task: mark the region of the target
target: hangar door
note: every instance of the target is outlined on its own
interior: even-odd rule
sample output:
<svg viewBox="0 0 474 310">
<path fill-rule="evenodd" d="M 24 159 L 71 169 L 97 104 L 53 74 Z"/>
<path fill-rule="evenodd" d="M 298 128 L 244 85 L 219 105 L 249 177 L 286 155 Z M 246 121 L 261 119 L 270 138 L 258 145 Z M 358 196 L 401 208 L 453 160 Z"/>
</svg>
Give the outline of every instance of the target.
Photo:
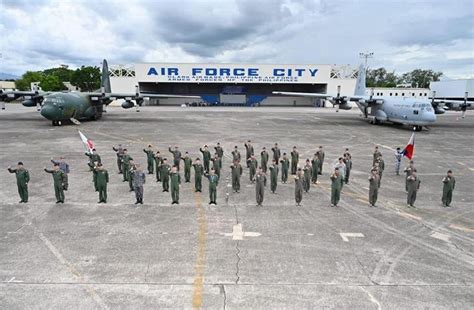
<svg viewBox="0 0 474 310">
<path fill-rule="evenodd" d="M 221 93 L 220 96 L 220 103 L 223 104 L 245 104 L 246 102 L 246 95 L 244 94 L 225 94 Z"/>
</svg>

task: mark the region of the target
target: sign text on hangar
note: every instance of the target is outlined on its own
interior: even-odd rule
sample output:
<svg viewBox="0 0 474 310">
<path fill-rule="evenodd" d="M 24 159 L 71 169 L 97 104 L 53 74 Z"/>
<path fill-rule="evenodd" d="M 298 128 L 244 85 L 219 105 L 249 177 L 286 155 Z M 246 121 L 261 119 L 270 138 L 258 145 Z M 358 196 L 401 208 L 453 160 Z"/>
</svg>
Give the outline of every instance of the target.
<svg viewBox="0 0 474 310">
<path fill-rule="evenodd" d="M 288 66 L 281 65 L 273 66 L 269 65 L 251 66 L 235 65 L 237 66 L 220 65 L 216 66 L 212 65 L 206 65 L 182 64 L 184 65 L 156 66 L 148 66 L 146 75 L 150 78 L 155 77 L 160 80 L 164 80 L 168 82 L 232 82 L 236 83 L 241 82 L 258 82 L 262 83 L 283 82 L 298 82 L 302 79 L 307 80 L 315 79 L 318 69 L 310 66 Z"/>
</svg>

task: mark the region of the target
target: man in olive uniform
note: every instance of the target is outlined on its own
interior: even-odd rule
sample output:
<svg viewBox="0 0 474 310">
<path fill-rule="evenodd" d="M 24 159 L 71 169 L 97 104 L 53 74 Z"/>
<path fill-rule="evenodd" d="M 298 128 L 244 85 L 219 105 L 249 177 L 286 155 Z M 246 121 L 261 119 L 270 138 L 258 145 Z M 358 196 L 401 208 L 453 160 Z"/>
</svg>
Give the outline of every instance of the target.
<svg viewBox="0 0 474 310">
<path fill-rule="evenodd" d="M 278 166 L 278 163 L 279 165 L 281 154 L 281 152 L 279 148 L 278 143 L 275 143 L 274 147 L 271 149 L 273 153 L 273 158 Z"/>
<path fill-rule="evenodd" d="M 379 182 L 379 188 L 380 188 L 382 176 L 384 171 L 385 165 L 384 161 L 382 157 L 382 154 L 380 154 L 376 162 L 378 163 Z"/>
<path fill-rule="evenodd" d="M 28 170 L 23 167 L 23 162 L 18 162 L 17 167 L 13 170 L 10 165 L 7 170 L 11 173 L 15 173 L 17 182 L 18 191 L 20 198 L 21 199 L 19 203 L 27 203 L 28 201 L 28 184 L 30 180 L 30 176 Z"/>
<path fill-rule="evenodd" d="M 263 173 L 266 173 L 267 171 L 267 166 L 269 158 L 269 155 L 265 147 L 262 148 L 261 157 L 261 164 L 260 162 L 262 169 Z"/>
<path fill-rule="evenodd" d="M 204 169 L 202 164 L 201 163 L 199 158 L 196 158 L 196 159 L 193 165 L 195 173 L 195 192 L 201 192 L 202 186 L 202 177 L 204 173 Z"/>
<path fill-rule="evenodd" d="M 280 162 L 282 166 L 281 169 L 282 173 L 281 177 L 282 183 L 284 183 L 286 184 L 288 179 L 289 165 L 289 160 L 287 157 L 286 153 L 283 153 L 283 156 Z"/>
<path fill-rule="evenodd" d="M 119 172 L 119 174 L 123 173 L 122 166 L 122 157 L 124 153 L 124 149 L 120 143 L 116 148 L 114 145 L 113 149 L 116 153 L 117 159 L 117 164 Z"/>
<path fill-rule="evenodd" d="M 219 157 L 220 158 L 222 159 L 223 157 L 224 152 L 222 146 L 221 148 L 220 142 L 217 142 L 217 146 L 215 148 L 214 146 L 215 152 Z"/>
<path fill-rule="evenodd" d="M 132 159 L 131 161 L 130 159 L 129 164 L 128 180 L 130 191 L 134 191 L 133 180 L 134 176 L 134 172 L 137 170 L 137 166 Z"/>
<path fill-rule="evenodd" d="M 123 149 L 122 162 L 123 181 L 124 182 L 125 182 L 129 180 L 130 162 L 130 161 L 134 159 L 128 154 L 128 150 L 127 149 Z"/>
<path fill-rule="evenodd" d="M 414 204 L 416 200 L 417 192 L 419 190 L 421 181 L 420 180 L 417 176 L 416 169 L 414 169 L 409 177 L 407 177 L 408 185 L 407 202 L 407 206 L 410 207 L 415 207 Z"/>
<path fill-rule="evenodd" d="M 319 172 L 320 161 L 319 160 L 318 152 L 317 151 L 314 155 L 313 159 L 311 160 L 312 170 L 312 178 L 311 180 L 313 184 L 317 184 L 318 180 L 317 180 Z"/>
<path fill-rule="evenodd" d="M 161 155 L 159 150 L 154 154 L 154 158 L 156 169 L 156 182 L 161 182 L 161 165 L 163 161 L 162 155 Z"/>
<path fill-rule="evenodd" d="M 200 152 L 203 154 L 203 158 L 204 168 L 205 173 L 209 173 L 210 165 L 211 154 L 209 150 L 207 144 L 206 146 L 205 144 L 203 148 L 200 148 Z"/>
<path fill-rule="evenodd" d="M 256 183 L 256 198 L 257 206 L 261 206 L 263 202 L 264 198 L 264 191 L 266 184 L 266 176 L 263 172 L 262 168 L 258 166 L 258 170 L 254 178 L 254 182 Z"/>
<path fill-rule="evenodd" d="M 98 163 L 96 162 L 94 162 L 94 170 L 92 170 L 92 173 L 93 179 L 92 179 L 94 186 L 95 191 L 98 192 L 97 179 L 97 169 Z"/>
<path fill-rule="evenodd" d="M 272 164 L 269 168 L 270 172 L 271 188 L 272 193 L 275 193 L 277 186 L 277 181 L 278 177 L 279 169 L 278 165 L 275 159 L 272 160 Z"/>
<path fill-rule="evenodd" d="M 180 151 L 179 150 L 178 146 L 175 146 L 174 150 L 171 149 L 171 146 L 169 146 L 169 153 L 170 151 L 173 155 L 173 165 L 176 166 L 176 167 L 179 172 L 180 168 L 180 163 L 182 155 Z"/>
<path fill-rule="evenodd" d="M 64 203 L 65 199 L 64 193 L 64 189 L 68 187 L 67 186 L 65 174 L 62 170 L 59 169 L 59 164 L 54 164 L 52 170 L 48 169 L 44 166 L 44 171 L 53 175 L 54 187 L 56 199 L 56 203 Z"/>
<path fill-rule="evenodd" d="M 206 175 L 209 181 L 209 194 L 210 200 L 209 204 L 213 204 L 215 205 L 217 204 L 216 199 L 217 190 L 217 186 L 219 179 L 219 178 L 215 173 L 214 169 L 211 169 L 209 174 Z"/>
<path fill-rule="evenodd" d="M 246 149 L 246 157 L 247 167 L 248 169 L 250 164 L 249 160 L 254 153 L 254 148 L 252 144 L 251 145 L 251 140 L 248 140 L 246 144 L 245 142 L 244 145 Z"/>
<path fill-rule="evenodd" d="M 154 152 L 152 148 L 152 145 L 147 145 L 149 146 L 145 149 L 142 150 L 146 153 L 147 159 L 147 166 L 148 174 L 153 174 L 154 172 Z"/>
<path fill-rule="evenodd" d="M 176 166 L 173 166 L 170 173 L 171 192 L 172 204 L 179 204 L 179 190 L 181 182 L 179 171 L 178 171 Z"/>
<path fill-rule="evenodd" d="M 369 181 L 369 203 L 371 207 L 374 207 L 378 197 L 379 181 L 379 176 L 378 172 L 376 168 L 372 168 L 371 173 L 368 179 Z"/>
<path fill-rule="evenodd" d="M 442 199 L 443 207 L 450 207 L 451 202 L 452 200 L 452 196 L 455 186 L 455 179 L 453 175 L 452 170 L 448 170 L 447 175 L 443 178 L 442 183 L 443 181 L 443 192 Z"/>
<path fill-rule="evenodd" d="M 343 161 L 345 165 L 345 170 L 344 183 L 347 184 L 349 183 L 350 171 L 351 173 L 352 166 L 352 162 L 350 152 L 349 154 L 347 150 L 344 154 Z"/>
<path fill-rule="evenodd" d="M 65 174 L 66 179 L 66 183 L 68 183 L 68 175 L 70 172 L 70 168 L 68 163 L 66 162 L 64 157 L 62 155 L 57 162 L 54 158 L 51 158 L 51 162 L 54 164 L 58 163 L 60 168 Z"/>
<path fill-rule="evenodd" d="M 345 150 L 343 154 L 343 157 L 349 156 L 349 159 L 352 159 L 349 149 L 350 148 L 345 148 Z"/>
<path fill-rule="evenodd" d="M 319 149 L 317 153 L 318 154 L 319 162 L 320 162 L 319 167 L 318 174 L 321 175 L 322 175 L 323 161 L 324 163 L 325 154 L 323 150 L 323 146 L 319 146 Z"/>
<path fill-rule="evenodd" d="M 238 161 L 236 161 L 229 167 L 231 168 L 232 184 L 232 188 L 235 193 L 239 193 L 240 189 L 240 179 L 243 172 L 243 168 L 242 167 Z"/>
<path fill-rule="evenodd" d="M 296 205 L 300 207 L 301 203 L 303 196 L 303 180 L 304 176 L 302 171 L 301 168 L 298 168 L 297 173 L 294 179 L 295 181 L 295 197 Z"/>
<path fill-rule="evenodd" d="M 184 172 L 185 182 L 188 183 L 190 182 L 191 174 L 192 159 L 189 156 L 188 152 L 185 152 L 185 154 L 183 158 L 182 159 L 184 162 Z"/>
<path fill-rule="evenodd" d="M 409 164 L 404 170 L 405 174 L 406 172 L 405 181 L 405 189 L 407 193 L 408 191 L 408 178 L 412 173 L 414 169 L 415 171 L 414 161 L 412 160 L 410 160 Z"/>
<path fill-rule="evenodd" d="M 98 163 L 96 169 L 95 167 L 96 173 L 96 181 L 99 194 L 99 202 L 97 203 L 106 203 L 107 201 L 107 184 L 109 181 L 109 177 L 108 172 L 105 168 L 104 170 L 102 163 Z"/>
<path fill-rule="evenodd" d="M 257 161 L 255 157 L 255 155 L 251 155 L 250 159 L 249 159 L 247 164 L 249 168 L 249 174 L 250 182 L 253 183 L 254 183 L 254 178 L 257 171 L 257 167 L 258 165 Z"/>
<path fill-rule="evenodd" d="M 217 152 L 211 160 L 213 163 L 213 168 L 215 172 L 215 173 L 220 179 L 222 164 L 222 159 L 218 156 Z"/>
<path fill-rule="evenodd" d="M 241 155 L 239 151 L 238 150 L 238 146 L 235 146 L 233 152 L 232 150 L 231 154 L 232 152 L 233 162 L 238 161 L 240 162 L 241 160 Z"/>
<path fill-rule="evenodd" d="M 375 148 L 373 154 L 373 164 L 371 165 L 374 165 L 381 154 L 381 152 L 379 150 L 378 146 L 375 146 Z"/>
<path fill-rule="evenodd" d="M 338 162 L 335 166 L 336 169 L 337 167 L 340 176 L 343 181 L 341 188 L 341 190 L 344 183 L 346 168 L 345 164 L 342 157 L 341 156 L 338 160 Z"/>
<path fill-rule="evenodd" d="M 332 183 L 331 186 L 331 207 L 337 207 L 338 204 L 340 199 L 340 195 L 343 184 L 343 180 L 341 176 L 338 168 L 336 167 L 333 174 L 332 174 L 330 178 Z"/>
<path fill-rule="evenodd" d="M 291 174 L 294 175 L 296 174 L 298 164 L 299 160 L 299 154 L 297 150 L 296 146 L 294 146 L 292 151 L 291 154 Z"/>
<path fill-rule="evenodd" d="M 143 185 L 145 184 L 146 180 L 146 175 L 140 168 L 138 164 L 134 165 L 133 178 L 132 176 L 133 182 L 133 189 L 135 193 L 136 199 L 136 200 L 135 204 L 139 204 L 137 203 L 143 204 L 143 196 L 144 190 Z"/>
<path fill-rule="evenodd" d="M 88 165 L 90 169 L 90 171 L 93 171 L 94 169 L 94 162 L 101 163 L 101 158 L 99 154 L 97 152 L 95 148 L 93 150 L 92 148 L 92 153 L 87 153 L 86 151 L 85 155 L 89 158 L 89 162 Z"/>
<path fill-rule="evenodd" d="M 311 164 L 309 159 L 307 159 L 304 167 L 303 168 L 303 187 L 305 192 L 308 193 L 310 188 L 311 181 L 311 177 L 312 169 Z"/>
<path fill-rule="evenodd" d="M 169 190 L 169 177 L 171 169 L 170 165 L 168 163 L 166 158 L 164 158 L 161 167 L 161 180 L 163 188 L 163 192 L 168 192 Z"/>
</svg>

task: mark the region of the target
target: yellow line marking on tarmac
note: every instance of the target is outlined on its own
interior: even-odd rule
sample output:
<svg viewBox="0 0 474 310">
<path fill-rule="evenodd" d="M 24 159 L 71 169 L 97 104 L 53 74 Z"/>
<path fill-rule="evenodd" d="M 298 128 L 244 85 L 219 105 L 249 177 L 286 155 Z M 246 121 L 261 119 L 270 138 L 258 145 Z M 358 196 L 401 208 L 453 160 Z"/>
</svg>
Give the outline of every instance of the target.
<svg viewBox="0 0 474 310">
<path fill-rule="evenodd" d="M 450 228 L 455 228 L 453 229 L 461 230 L 467 232 L 474 232 L 474 229 L 469 228 L 461 226 L 454 224 L 449 225 Z"/>
<path fill-rule="evenodd" d="M 195 276 L 193 284 L 193 295 L 192 304 L 194 309 L 201 309 L 202 305 L 202 295 L 204 279 L 205 257 L 205 252 L 206 234 L 207 226 L 204 208 L 202 206 L 200 193 L 195 192 L 194 197 L 196 205 L 198 212 L 198 221 L 199 225 L 198 238 L 198 253 L 195 265 Z"/>
<path fill-rule="evenodd" d="M 422 220 L 422 218 L 418 216 L 412 215 L 412 214 L 400 211 L 401 212 L 398 212 L 399 215 L 403 217 L 412 219 L 420 221 Z"/>
<path fill-rule="evenodd" d="M 364 199 L 358 198 L 355 200 L 359 200 L 357 201 L 364 203 L 369 203 L 368 199 Z"/>
</svg>

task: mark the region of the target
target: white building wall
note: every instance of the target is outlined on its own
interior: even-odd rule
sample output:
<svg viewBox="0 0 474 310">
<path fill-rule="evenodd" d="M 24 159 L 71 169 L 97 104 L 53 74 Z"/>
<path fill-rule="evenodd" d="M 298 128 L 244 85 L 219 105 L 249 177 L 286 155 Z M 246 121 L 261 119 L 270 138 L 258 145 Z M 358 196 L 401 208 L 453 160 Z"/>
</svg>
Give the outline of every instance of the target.
<svg viewBox="0 0 474 310">
<path fill-rule="evenodd" d="M 465 92 L 468 92 L 468 97 L 470 98 L 474 97 L 474 79 L 463 79 L 459 80 L 449 80 L 433 82 L 430 83 L 430 88 L 432 91 L 436 91 L 436 98 L 462 98 L 465 96 Z"/>
</svg>

